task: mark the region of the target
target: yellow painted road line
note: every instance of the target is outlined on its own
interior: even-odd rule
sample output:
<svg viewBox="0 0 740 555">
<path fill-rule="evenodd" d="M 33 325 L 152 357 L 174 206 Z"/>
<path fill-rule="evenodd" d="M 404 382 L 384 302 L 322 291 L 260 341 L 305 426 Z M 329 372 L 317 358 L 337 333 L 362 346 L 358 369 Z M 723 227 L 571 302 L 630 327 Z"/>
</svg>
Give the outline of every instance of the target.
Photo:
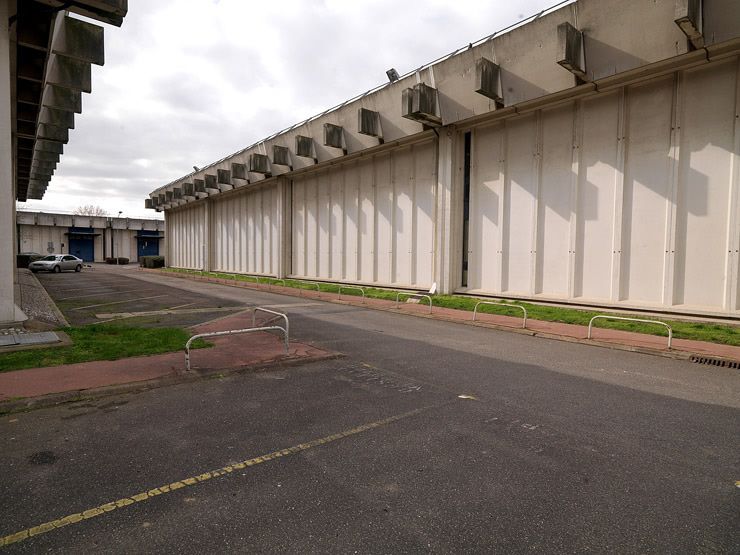
<svg viewBox="0 0 740 555">
<path fill-rule="evenodd" d="M 229 474 L 236 470 L 240 470 L 279 458 L 295 454 L 300 452 L 374 429 L 418 414 L 434 407 L 428 406 L 366 424 L 324 437 L 313 440 L 235 463 L 207 472 L 164 485 L 127 497 L 103 504 L 81 512 L 68 515 L 0 538 L 0 547 L 16 543 L 44 533 L 102 515 L 136 503 L 146 501 L 151 498 L 187 487 L 193 486 L 208 480 Z"/>
</svg>

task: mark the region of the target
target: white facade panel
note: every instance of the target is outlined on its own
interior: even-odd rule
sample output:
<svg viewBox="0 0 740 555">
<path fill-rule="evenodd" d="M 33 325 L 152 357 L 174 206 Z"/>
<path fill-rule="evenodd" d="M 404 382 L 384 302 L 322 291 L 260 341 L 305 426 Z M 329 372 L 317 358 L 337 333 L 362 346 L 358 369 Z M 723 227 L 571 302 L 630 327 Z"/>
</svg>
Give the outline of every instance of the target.
<svg viewBox="0 0 740 555">
<path fill-rule="evenodd" d="M 571 188 L 574 176 L 572 171 L 574 107 L 571 103 L 561 107 L 542 112 L 542 158 L 540 174 L 536 255 L 536 278 L 535 293 L 556 297 L 563 297 L 568 295 L 570 248 L 570 222 L 573 203 Z"/>
<path fill-rule="evenodd" d="M 613 246 L 615 189 L 617 177 L 618 93 L 610 93 L 582 103 L 583 123 L 581 153 L 579 168 L 576 250 L 575 296 L 596 300 L 606 300 L 610 299 Z"/>
<path fill-rule="evenodd" d="M 275 275 L 277 259 L 272 257 L 276 235 L 273 230 L 277 210 L 276 195 L 276 185 L 260 187 L 255 190 L 247 190 L 231 196 L 220 199 L 212 204 L 213 253 L 214 257 L 212 268 L 215 271 L 250 274 Z"/>
<path fill-rule="evenodd" d="M 345 171 L 344 194 L 344 204 L 343 209 L 346 216 L 344 220 L 345 245 L 344 262 L 344 271 L 342 279 L 350 281 L 359 281 L 358 267 L 359 253 L 358 247 L 359 211 L 360 196 L 359 185 L 360 184 L 358 168 L 356 164 L 347 167 Z"/>
<path fill-rule="evenodd" d="M 427 285 L 433 283 L 433 265 L 435 218 L 436 214 L 435 206 L 436 170 L 436 156 L 433 144 L 416 146 L 413 151 L 414 163 L 415 188 L 414 205 L 414 254 L 412 283 Z"/>
<path fill-rule="evenodd" d="M 713 66 L 712 70 L 687 71 L 684 75 L 681 120 L 680 164 L 676 213 L 674 304 L 721 309 L 723 305 L 726 274 L 727 237 L 734 137 L 735 103 L 737 84 L 737 60 Z"/>
<path fill-rule="evenodd" d="M 167 212 L 166 216 L 169 230 L 172 235 L 169 252 L 170 259 L 167 264 L 172 267 L 189 269 L 203 269 L 205 265 L 206 238 L 205 229 L 205 204 L 200 204 L 173 211 Z"/>
<path fill-rule="evenodd" d="M 671 160 L 672 110 L 674 78 L 669 77 L 643 85 L 629 88 L 627 94 L 628 102 L 625 144 L 625 159 L 622 230 L 621 277 L 620 299 L 627 299 L 638 302 L 662 303 L 664 298 L 664 287 L 663 278 L 667 247 L 665 240 L 668 210 L 671 196 Z"/>
<path fill-rule="evenodd" d="M 470 289 L 496 293 L 501 292 L 501 262 L 500 249 L 502 230 L 502 219 L 505 169 L 504 162 L 505 128 L 501 125 L 474 129 L 472 133 L 471 157 L 472 161 L 470 190 L 469 257 L 468 285 Z"/>
<path fill-rule="evenodd" d="M 520 294 L 528 294 L 531 288 L 532 262 L 532 233 L 535 223 L 535 201 L 537 194 L 537 180 L 535 164 L 536 132 L 536 121 L 534 115 L 508 121 L 506 127 L 507 139 L 506 162 L 506 178 L 504 194 L 503 273 L 503 290 Z"/>
<path fill-rule="evenodd" d="M 376 193 L 374 175 L 374 164 L 372 159 L 358 161 L 356 169 L 359 181 L 359 191 L 360 217 L 358 233 L 359 255 L 359 281 L 369 283 L 376 282 L 376 242 L 377 234 Z"/>
<path fill-rule="evenodd" d="M 432 278 L 433 225 L 435 199 L 435 173 L 433 166 L 435 158 L 433 142 L 426 142 L 298 178 L 293 181 L 293 219 L 294 276 L 336 281 L 356 281 L 386 285 L 430 287 Z M 309 263 L 302 266 L 297 249 L 304 243 Z M 318 252 L 316 265 L 309 261 Z M 301 226 L 303 213 L 307 214 L 305 225 Z M 311 245 L 318 245 L 318 251 L 311 252 Z M 425 235 L 420 238 L 419 229 Z"/>
</svg>

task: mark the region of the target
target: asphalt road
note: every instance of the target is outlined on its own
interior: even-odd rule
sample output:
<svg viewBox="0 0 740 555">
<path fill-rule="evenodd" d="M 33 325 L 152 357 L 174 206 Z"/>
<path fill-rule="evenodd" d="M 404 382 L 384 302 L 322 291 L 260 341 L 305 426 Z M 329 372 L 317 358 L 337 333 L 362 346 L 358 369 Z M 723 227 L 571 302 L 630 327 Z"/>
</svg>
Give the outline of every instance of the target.
<svg viewBox="0 0 740 555">
<path fill-rule="evenodd" d="M 649 356 L 228 287 L 144 275 L 144 281 L 210 297 L 210 301 L 279 306 L 288 312 L 294 337 L 346 354 L 340 359 L 259 373 L 235 375 L 0 418 L 0 499 L 0 537 L 82 512 L 78 521 L 7 546 L 8 552 L 384 552 L 740 552 L 738 447 L 740 372 Z M 105 505 L 132 496 L 136 502 Z"/>
</svg>

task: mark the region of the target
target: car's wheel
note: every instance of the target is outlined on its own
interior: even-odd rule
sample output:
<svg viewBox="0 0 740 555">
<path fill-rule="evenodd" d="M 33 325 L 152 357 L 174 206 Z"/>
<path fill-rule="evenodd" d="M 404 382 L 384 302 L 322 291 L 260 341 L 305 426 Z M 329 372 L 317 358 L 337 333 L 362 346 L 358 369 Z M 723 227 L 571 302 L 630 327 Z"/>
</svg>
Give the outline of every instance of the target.
<svg viewBox="0 0 740 555">
<path fill-rule="evenodd" d="M 52 270 L 56 273 L 60 273 L 61 271 L 61 270 L 60 266 L 56 265 L 58 266 L 54 266 L 54 270 Z"/>
<path fill-rule="evenodd" d="M 75 272 L 80 272 L 82 268 L 82 267 L 79 263 L 75 268 Z"/>
<path fill-rule="evenodd" d="M 36 272 L 37 274 L 38 270 L 34 269 L 30 271 L 35 274 Z"/>
</svg>

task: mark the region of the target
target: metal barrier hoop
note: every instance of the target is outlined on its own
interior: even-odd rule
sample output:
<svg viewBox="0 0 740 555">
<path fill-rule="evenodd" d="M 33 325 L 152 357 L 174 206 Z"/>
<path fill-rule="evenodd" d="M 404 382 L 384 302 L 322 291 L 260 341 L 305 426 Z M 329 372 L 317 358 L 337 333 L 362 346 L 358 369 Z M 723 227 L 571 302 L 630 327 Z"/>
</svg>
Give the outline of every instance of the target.
<svg viewBox="0 0 740 555">
<path fill-rule="evenodd" d="M 191 337 L 186 343 L 185 348 L 186 368 L 189 372 L 191 370 L 190 361 L 190 346 L 193 341 L 199 338 L 230 335 L 245 333 L 250 333 L 262 331 L 282 331 L 284 336 L 284 343 L 286 355 L 289 353 L 289 338 L 287 330 L 285 328 L 278 326 L 267 326 L 263 327 L 243 329 L 197 334 Z"/>
<path fill-rule="evenodd" d="M 605 315 L 595 315 L 589 322 L 587 339 L 592 339 L 592 332 L 593 322 L 597 319 L 605 319 L 636 322 L 656 324 L 664 326 L 668 329 L 668 343 L 667 348 L 670 350 L 672 346 L 672 330 L 671 326 L 661 321 L 617 316 Z"/>
<path fill-rule="evenodd" d="M 402 294 L 408 297 L 420 298 L 424 298 L 428 299 L 429 303 L 429 314 L 433 313 L 432 312 L 432 299 L 430 295 L 423 294 L 417 293 L 413 293 L 401 291 L 397 291 L 395 308 L 398 309 L 400 304 L 400 300 L 399 299 Z"/>
<path fill-rule="evenodd" d="M 525 307 L 519 305 L 508 303 L 501 303 L 489 301 L 480 301 L 475 305 L 473 313 L 473 321 L 477 320 L 476 319 L 478 307 L 479 305 L 502 306 L 517 308 L 522 310 L 524 314 L 523 319 L 523 323 L 522 328 L 526 330 L 527 316 L 527 312 Z"/>
<path fill-rule="evenodd" d="M 357 286 L 341 284 L 339 284 L 338 297 L 340 300 L 341 298 L 342 289 L 349 289 L 358 290 L 361 292 L 362 296 L 362 302 L 365 303 L 365 291 L 363 287 Z"/>
</svg>

